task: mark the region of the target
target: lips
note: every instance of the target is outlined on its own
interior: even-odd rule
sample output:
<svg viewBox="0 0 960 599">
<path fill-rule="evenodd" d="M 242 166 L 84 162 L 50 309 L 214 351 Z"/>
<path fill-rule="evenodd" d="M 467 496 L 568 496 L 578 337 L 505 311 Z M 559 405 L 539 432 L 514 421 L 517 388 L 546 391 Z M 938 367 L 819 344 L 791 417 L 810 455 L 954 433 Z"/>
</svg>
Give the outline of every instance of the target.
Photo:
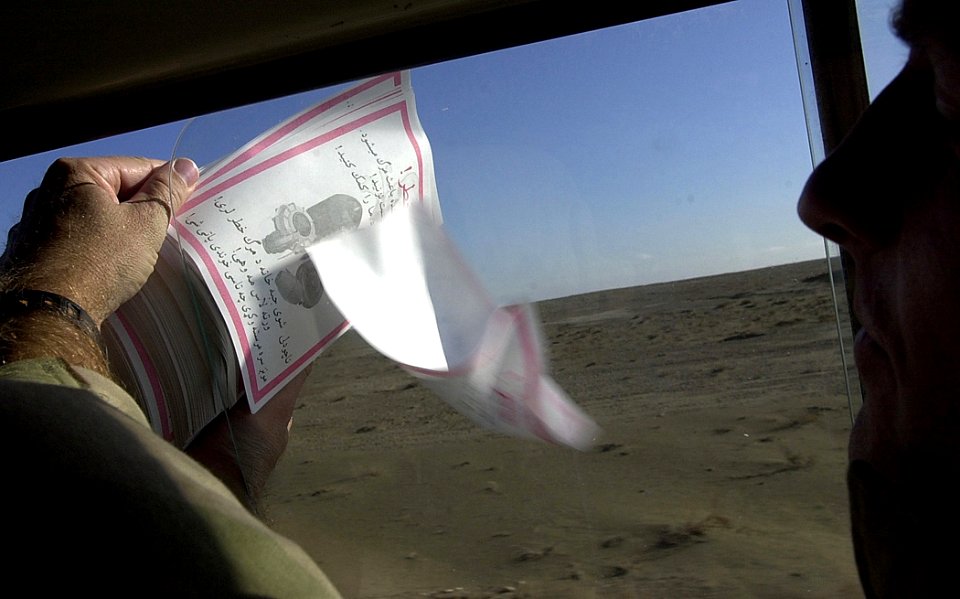
<svg viewBox="0 0 960 599">
<path fill-rule="evenodd" d="M 854 339 L 854 346 L 856 354 L 864 350 L 858 348 L 863 348 L 867 345 L 875 343 L 872 337 L 866 329 L 861 327 L 857 332 Z"/>
<path fill-rule="evenodd" d="M 893 391 L 892 366 L 886 353 L 866 328 L 861 328 L 857 333 L 854 340 L 854 353 L 863 393 L 864 402 L 857 416 L 851 431 L 849 446 L 849 460 L 866 460 L 872 463 L 881 462 L 891 431 L 891 419 L 896 413 L 895 407 L 896 395 Z"/>
<path fill-rule="evenodd" d="M 857 366 L 862 376 L 866 375 L 872 369 L 883 366 L 886 361 L 886 354 L 866 328 L 861 328 L 856 334 L 854 342 L 854 353 Z"/>
</svg>

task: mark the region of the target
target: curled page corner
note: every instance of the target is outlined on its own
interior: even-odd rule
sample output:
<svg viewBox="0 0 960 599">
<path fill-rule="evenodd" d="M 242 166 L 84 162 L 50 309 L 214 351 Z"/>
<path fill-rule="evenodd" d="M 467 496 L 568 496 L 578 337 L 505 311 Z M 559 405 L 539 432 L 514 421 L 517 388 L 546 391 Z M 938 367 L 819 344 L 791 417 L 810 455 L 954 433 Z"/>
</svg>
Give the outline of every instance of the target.
<svg viewBox="0 0 960 599">
<path fill-rule="evenodd" d="M 496 307 L 439 223 L 416 204 L 397 208 L 370 227 L 328 238 L 307 249 L 330 300 L 364 340 L 422 381 L 450 405 L 485 428 L 516 436 L 536 439 L 584 450 L 592 446 L 600 429 L 547 374 L 538 325 L 529 306 Z"/>
<path fill-rule="evenodd" d="M 519 437 L 536 439 L 585 451 L 594 445 L 600 430 L 593 420 L 575 404 L 547 373 L 537 328 L 530 306 L 516 305 L 497 309 L 492 313 L 476 350 L 465 364 L 446 372 L 432 371 L 403 366 L 453 407 L 485 428 Z"/>
</svg>

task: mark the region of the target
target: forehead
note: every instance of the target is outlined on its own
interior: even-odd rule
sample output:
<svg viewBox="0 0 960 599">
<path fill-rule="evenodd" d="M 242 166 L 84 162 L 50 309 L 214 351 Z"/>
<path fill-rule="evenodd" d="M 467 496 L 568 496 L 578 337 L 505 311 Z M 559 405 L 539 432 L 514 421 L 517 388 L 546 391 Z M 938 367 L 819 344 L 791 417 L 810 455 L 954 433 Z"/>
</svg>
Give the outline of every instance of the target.
<svg viewBox="0 0 960 599">
<path fill-rule="evenodd" d="M 893 24 L 898 35 L 908 43 L 912 45 L 919 44 L 928 39 L 933 38 L 955 50 L 960 50 L 960 3 L 956 0 L 903 0 L 901 5 L 895 14 Z"/>
</svg>

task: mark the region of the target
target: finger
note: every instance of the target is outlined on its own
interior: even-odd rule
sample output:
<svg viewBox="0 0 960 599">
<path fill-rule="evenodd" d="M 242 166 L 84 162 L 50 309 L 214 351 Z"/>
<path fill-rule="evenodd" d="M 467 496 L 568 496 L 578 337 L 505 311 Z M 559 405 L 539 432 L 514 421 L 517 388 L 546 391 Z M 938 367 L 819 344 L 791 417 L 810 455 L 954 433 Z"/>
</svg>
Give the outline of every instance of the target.
<svg viewBox="0 0 960 599">
<path fill-rule="evenodd" d="M 15 244 L 18 234 L 20 227 L 20 222 L 17 222 L 9 229 L 7 237 L 6 248 L 9 248 Z"/>
<path fill-rule="evenodd" d="M 187 158 L 179 158 L 171 162 L 139 157 L 113 156 L 75 159 L 71 158 L 59 159 L 47 172 L 67 173 L 53 179 L 61 181 L 61 188 L 83 183 L 93 183 L 110 192 L 121 202 L 152 202 L 160 204 L 167 211 L 176 211 L 192 190 L 199 176 L 199 171 L 195 163 Z"/>
<path fill-rule="evenodd" d="M 35 188 L 29 192 L 24 201 L 24 205 L 22 209 L 21 220 L 30 214 L 37 206 L 42 204 L 43 200 L 41 199 L 42 193 L 40 188 Z"/>
<path fill-rule="evenodd" d="M 72 158 L 65 157 L 57 159 L 46 171 L 41 187 L 54 195 L 58 195 L 67 189 L 79 185 L 92 184 L 102 189 L 117 201 L 121 201 L 134 194 L 157 167 L 163 165 L 164 161 L 148 158 L 115 156 L 115 157 Z"/>
<path fill-rule="evenodd" d="M 24 228 L 24 222 L 29 222 L 32 213 L 39 205 L 42 210 L 42 200 L 38 200 L 41 194 L 39 188 L 29 192 L 25 200 L 21 215 L 21 220 L 16 223 L 9 229 L 3 255 L 0 259 L 0 263 L 6 264 L 12 257 L 17 247 L 22 229 L 26 232 L 22 237 L 29 238 L 29 231 Z"/>
<path fill-rule="evenodd" d="M 130 204 L 156 204 L 164 208 L 168 224 L 193 190 L 199 177 L 199 170 L 193 161 L 187 158 L 179 158 L 154 169 L 142 183 L 139 188 L 125 203 Z"/>
<path fill-rule="evenodd" d="M 109 165 L 119 178 L 116 192 L 121 201 L 131 198 L 141 189 L 143 185 L 158 168 L 164 166 L 168 162 L 156 159 L 133 157 L 109 157 Z"/>
<path fill-rule="evenodd" d="M 289 398 L 292 398 L 292 402 L 288 407 L 291 411 L 294 408 L 295 402 L 299 396 L 305 383 L 313 368 L 315 363 L 311 362 L 293 379 L 288 384 L 278 395 L 286 395 L 287 401 L 291 401 Z M 291 414 L 286 426 L 288 435 L 294 424 L 294 419 Z"/>
<path fill-rule="evenodd" d="M 300 394 L 308 376 L 308 372 L 305 370 L 293 377 L 258 413 L 259 416 L 265 412 L 271 416 L 268 417 L 275 417 L 285 422 L 290 418 Z"/>
<path fill-rule="evenodd" d="M 15 243 L 20 224 L 18 222 L 11 227 L 8 232 L 6 244 L 3 252 L 0 256 L 0 269 L 6 268 L 11 254 L 11 249 Z"/>
</svg>

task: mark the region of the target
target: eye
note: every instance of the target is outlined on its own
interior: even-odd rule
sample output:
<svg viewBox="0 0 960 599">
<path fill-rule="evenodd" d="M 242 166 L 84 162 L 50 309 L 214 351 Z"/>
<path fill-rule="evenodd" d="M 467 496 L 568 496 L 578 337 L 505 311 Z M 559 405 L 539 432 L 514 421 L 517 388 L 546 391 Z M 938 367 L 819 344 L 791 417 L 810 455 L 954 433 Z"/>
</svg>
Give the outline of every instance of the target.
<svg viewBox="0 0 960 599">
<path fill-rule="evenodd" d="M 942 96 L 937 94 L 935 105 L 937 123 L 937 127 L 942 130 L 946 143 L 950 145 L 955 155 L 960 156 L 960 111 L 954 106 L 942 100 Z"/>
<path fill-rule="evenodd" d="M 935 101 L 935 109 L 941 124 L 955 150 L 960 142 L 960 56 L 950 51 L 939 39 L 929 39 L 923 46 L 924 61 L 931 74 Z"/>
<path fill-rule="evenodd" d="M 951 154 L 960 157 L 960 105 L 956 100 L 956 90 L 951 88 L 960 86 L 960 81 L 945 81 L 935 62 L 928 59 L 914 62 L 913 99 L 914 118 L 904 124 L 921 136 L 915 140 L 927 144 L 927 150 L 934 156 L 939 156 L 945 159 Z"/>
</svg>

